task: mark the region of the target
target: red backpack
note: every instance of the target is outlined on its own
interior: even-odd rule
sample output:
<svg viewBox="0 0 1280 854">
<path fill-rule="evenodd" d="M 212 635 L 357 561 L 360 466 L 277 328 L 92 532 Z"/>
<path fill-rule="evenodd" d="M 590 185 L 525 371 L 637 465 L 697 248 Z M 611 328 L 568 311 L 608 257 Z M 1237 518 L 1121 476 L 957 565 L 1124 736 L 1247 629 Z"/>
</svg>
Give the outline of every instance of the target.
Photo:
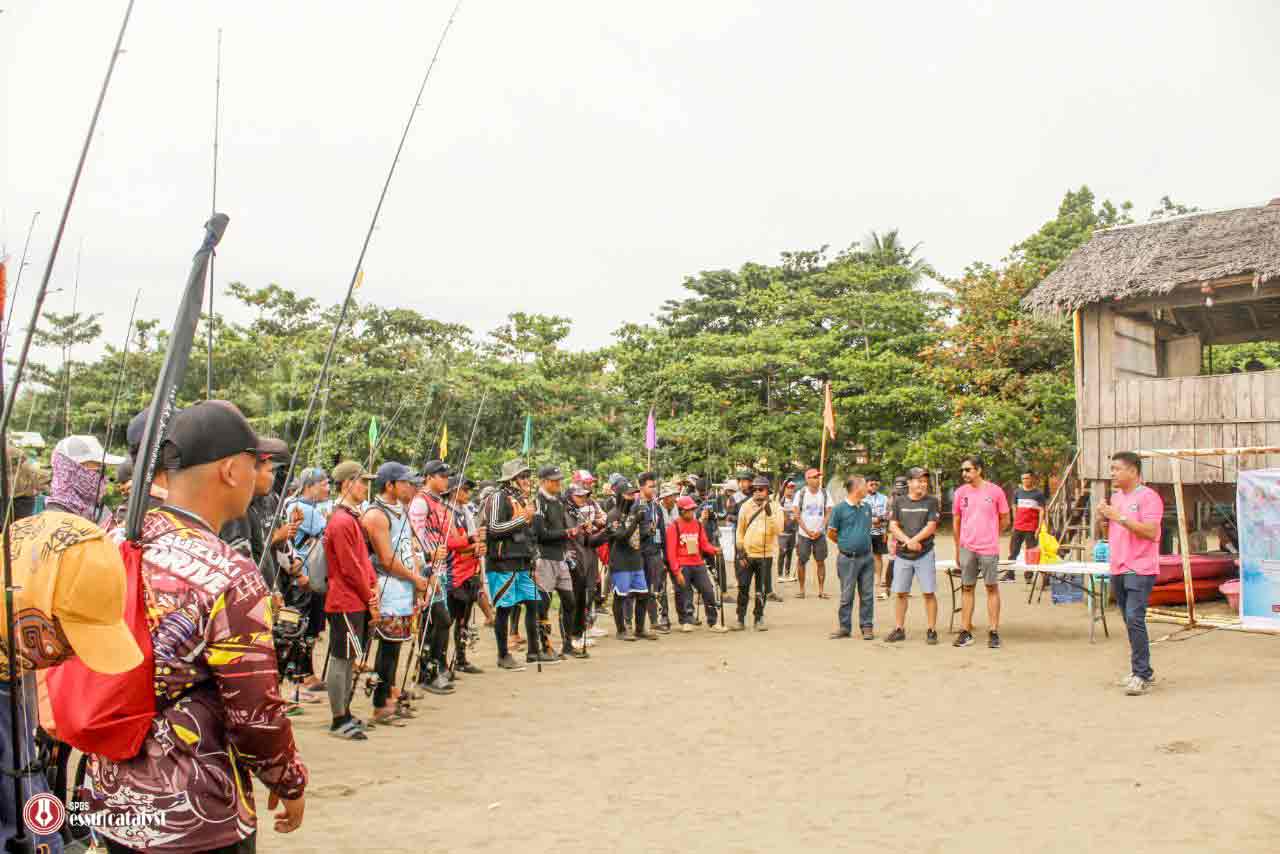
<svg viewBox="0 0 1280 854">
<path fill-rule="evenodd" d="M 142 547 L 127 541 L 119 546 L 126 573 L 126 592 L 124 618 L 144 658 L 138 666 L 121 674 L 110 675 L 93 672 L 76 657 L 49 669 L 46 682 L 56 738 L 88 754 L 97 754 L 114 761 L 129 760 L 138 754 L 156 713 L 154 678 L 154 658 L 144 582 L 142 575 Z"/>
</svg>

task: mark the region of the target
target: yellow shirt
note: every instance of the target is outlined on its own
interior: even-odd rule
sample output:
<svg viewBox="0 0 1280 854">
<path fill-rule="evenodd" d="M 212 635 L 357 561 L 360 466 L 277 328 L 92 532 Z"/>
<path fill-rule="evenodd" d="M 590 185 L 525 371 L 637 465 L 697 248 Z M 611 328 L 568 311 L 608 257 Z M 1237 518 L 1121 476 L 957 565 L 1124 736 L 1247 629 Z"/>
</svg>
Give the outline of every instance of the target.
<svg viewBox="0 0 1280 854">
<path fill-rule="evenodd" d="M 736 541 L 739 552 L 751 558 L 771 558 L 776 554 L 777 538 L 783 528 L 783 512 L 777 501 L 770 497 L 769 502 L 770 513 L 765 513 L 752 499 L 745 502 L 739 509 L 737 534 Z"/>
</svg>

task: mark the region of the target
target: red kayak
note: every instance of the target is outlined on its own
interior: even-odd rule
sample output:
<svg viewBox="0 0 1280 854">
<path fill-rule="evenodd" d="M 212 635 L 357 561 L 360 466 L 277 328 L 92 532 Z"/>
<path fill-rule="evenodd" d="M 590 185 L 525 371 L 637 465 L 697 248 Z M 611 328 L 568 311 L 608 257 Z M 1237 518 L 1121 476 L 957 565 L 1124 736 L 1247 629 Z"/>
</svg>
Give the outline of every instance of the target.
<svg viewBox="0 0 1280 854">
<path fill-rule="evenodd" d="M 1226 552 L 1216 552 L 1204 554 L 1195 554 L 1190 556 L 1192 579 L 1224 579 L 1238 574 L 1234 556 Z M 1162 555 L 1159 559 L 1159 571 L 1156 584 L 1160 585 L 1175 581 L 1181 584 L 1183 577 L 1182 558 L 1178 555 Z"/>
<path fill-rule="evenodd" d="M 1173 582 L 1158 584 L 1153 588 L 1149 601 L 1150 605 L 1186 604 L 1185 584 L 1180 578 Z M 1193 589 L 1196 602 L 1222 598 L 1222 594 L 1218 587 L 1223 583 L 1221 578 L 1193 579 Z"/>
</svg>

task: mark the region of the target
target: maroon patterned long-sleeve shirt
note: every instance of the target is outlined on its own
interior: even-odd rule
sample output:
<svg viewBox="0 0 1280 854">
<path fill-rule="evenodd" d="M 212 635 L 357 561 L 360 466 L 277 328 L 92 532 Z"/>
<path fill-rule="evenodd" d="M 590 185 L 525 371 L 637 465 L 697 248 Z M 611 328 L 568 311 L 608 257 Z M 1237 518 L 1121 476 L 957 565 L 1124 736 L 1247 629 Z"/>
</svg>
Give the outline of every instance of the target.
<svg viewBox="0 0 1280 854">
<path fill-rule="evenodd" d="M 202 519 L 168 506 L 147 513 L 143 528 L 143 572 L 153 597 L 156 715 L 139 755 L 123 763 L 99 759 L 92 770 L 91 809 L 113 813 L 162 815 L 162 820 L 103 830 L 112 840 L 132 848 L 165 854 L 220 848 L 246 838 L 257 829 L 251 775 L 256 777 L 272 792 L 290 800 L 301 796 L 307 782 L 307 771 L 298 753 L 278 685 L 271 630 L 272 618 L 269 591 L 254 564 L 224 544 Z"/>
</svg>

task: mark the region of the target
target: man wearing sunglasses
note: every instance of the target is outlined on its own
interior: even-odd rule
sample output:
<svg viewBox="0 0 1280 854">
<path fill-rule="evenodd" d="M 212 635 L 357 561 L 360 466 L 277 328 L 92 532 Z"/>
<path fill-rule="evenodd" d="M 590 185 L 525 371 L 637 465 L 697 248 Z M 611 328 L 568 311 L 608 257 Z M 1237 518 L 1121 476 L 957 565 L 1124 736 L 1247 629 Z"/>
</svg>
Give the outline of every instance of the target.
<svg viewBox="0 0 1280 854">
<path fill-rule="evenodd" d="M 773 560 L 783 523 L 783 514 L 780 507 L 770 497 L 770 480 L 761 474 L 751 482 L 751 498 L 739 505 L 735 557 L 738 590 L 737 623 L 730 628 L 734 631 L 745 630 L 745 618 L 751 595 L 751 584 L 755 582 L 754 625 L 755 631 L 767 631 L 764 612 Z"/>
<path fill-rule="evenodd" d="M 975 589 L 978 577 L 982 576 L 986 587 L 989 630 L 988 646 L 993 649 L 1000 649 L 999 624 L 1001 602 L 998 583 L 999 539 L 1001 532 L 1007 529 L 1010 521 L 1010 509 L 1003 489 L 984 478 L 984 466 L 978 458 L 970 456 L 962 461 L 961 472 L 964 483 L 955 492 L 953 500 L 953 529 L 956 534 L 956 562 L 961 572 L 962 586 L 962 628 L 954 642 L 955 648 L 973 645 L 973 616 L 975 608 Z"/>
</svg>

